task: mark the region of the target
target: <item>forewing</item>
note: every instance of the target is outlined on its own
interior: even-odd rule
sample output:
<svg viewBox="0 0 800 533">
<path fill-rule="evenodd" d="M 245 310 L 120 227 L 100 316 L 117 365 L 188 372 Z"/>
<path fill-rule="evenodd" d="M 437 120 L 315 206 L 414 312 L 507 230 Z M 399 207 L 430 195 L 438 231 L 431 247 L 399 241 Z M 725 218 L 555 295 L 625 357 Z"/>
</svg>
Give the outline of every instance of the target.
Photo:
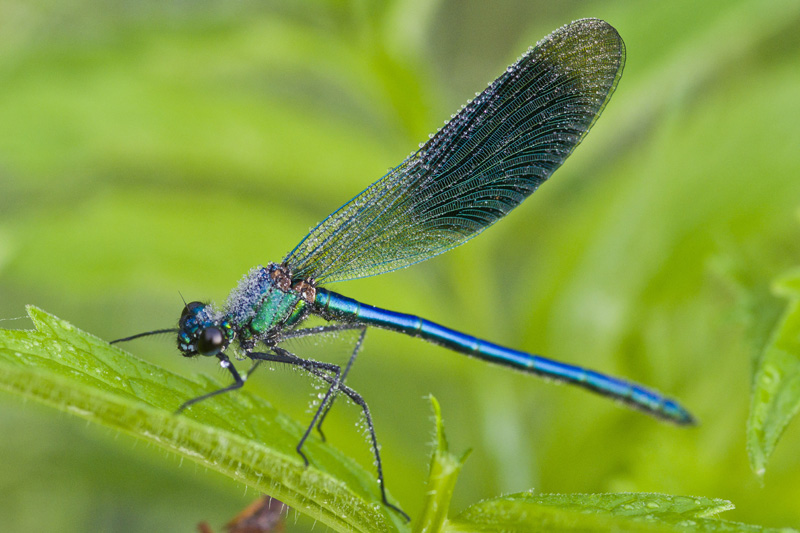
<svg viewBox="0 0 800 533">
<path fill-rule="evenodd" d="M 558 29 L 529 50 L 484 91 L 465 106 L 417 152 L 320 223 L 285 259 L 295 279 L 311 277 L 322 283 L 369 276 L 397 269 L 433 257 L 470 239 L 508 213 L 539 187 L 567 158 L 595 122 L 616 87 L 624 66 L 625 52 L 623 41 L 613 27 L 599 19 L 582 19 Z"/>
</svg>

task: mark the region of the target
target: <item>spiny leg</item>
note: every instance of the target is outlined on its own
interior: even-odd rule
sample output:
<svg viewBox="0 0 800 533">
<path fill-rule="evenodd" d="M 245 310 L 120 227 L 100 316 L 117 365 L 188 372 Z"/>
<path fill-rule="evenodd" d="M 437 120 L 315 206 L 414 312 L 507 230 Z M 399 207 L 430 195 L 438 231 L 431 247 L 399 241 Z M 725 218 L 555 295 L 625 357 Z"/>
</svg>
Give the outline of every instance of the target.
<svg viewBox="0 0 800 533">
<path fill-rule="evenodd" d="M 341 376 L 340 383 L 343 385 L 355 360 L 363 344 L 366 332 L 366 326 L 361 326 L 361 332 L 346 366 L 344 371 Z M 327 404 L 318 421 L 316 427 L 319 434 L 322 440 L 326 440 L 325 436 L 322 430 L 322 425 L 324 421 L 331 409 L 335 400 L 335 395 Z"/>
<path fill-rule="evenodd" d="M 247 373 L 244 378 L 245 382 L 249 378 L 260 365 L 262 361 L 263 360 L 255 360 L 251 367 L 247 372 Z"/>
<path fill-rule="evenodd" d="M 303 359 L 279 347 L 274 347 L 276 354 L 264 353 L 247 353 L 249 357 L 257 362 L 248 372 L 248 376 L 258 365 L 260 361 L 269 361 L 280 362 L 299 366 L 310 373 L 322 379 L 331 385 L 328 390 L 296 449 L 308 467 L 309 462 L 306 456 L 302 453 L 302 447 L 325 407 L 334 393 L 340 391 L 346 394 L 354 403 L 362 408 L 370 435 L 371 445 L 376 462 L 379 486 L 383 503 L 403 516 L 409 522 L 410 518 L 403 510 L 389 502 L 386 495 L 385 482 L 377 439 L 370 411 L 364 399 L 353 389 L 343 384 L 341 369 L 338 365 L 310 360 Z M 234 383 L 227 387 L 200 396 L 184 402 L 175 413 L 178 414 L 190 406 L 214 396 L 235 390 L 242 387 L 245 382 L 227 356 L 220 354 L 218 358 L 222 367 L 228 370 L 234 379 Z M 367 328 L 363 328 L 356 347 L 346 369 L 348 371 L 359 349 Z M 333 376 L 326 372 L 332 372 Z"/>
<path fill-rule="evenodd" d="M 174 414 L 178 414 L 190 406 L 214 396 L 229 392 L 241 388 L 244 384 L 245 380 L 240 376 L 238 372 L 230 361 L 227 356 L 221 354 L 217 356 L 220 361 L 220 365 L 229 371 L 234 379 L 234 383 L 226 387 L 200 396 L 189 400 L 182 404 Z"/>
<path fill-rule="evenodd" d="M 292 331 L 283 335 L 281 340 L 304 337 L 348 330 L 361 330 L 361 333 L 342 375 L 340 380 L 343 384 L 354 362 L 356 357 L 360 351 L 366 331 L 366 326 L 362 324 L 345 323 L 307 328 Z M 324 442 L 326 438 L 322 430 L 322 424 L 330 411 L 335 400 L 335 393 L 329 402 L 323 403 L 325 407 L 316 425 L 317 431 Z"/>
<path fill-rule="evenodd" d="M 338 389 L 338 385 L 340 382 L 341 368 L 337 365 L 301 358 L 282 348 L 276 346 L 272 348 L 275 353 L 252 352 L 247 354 L 248 357 L 258 361 L 266 361 L 290 364 L 297 366 L 316 376 L 323 377 L 323 379 L 331 385 L 326 392 L 315 413 L 311 423 L 304 433 L 296 447 L 296 451 L 303 459 L 307 467 L 309 462 L 306 456 L 302 451 L 303 446 L 315 425 L 321 413 L 325 406 Z M 325 372 L 332 372 L 336 377 L 331 376 Z"/>
<path fill-rule="evenodd" d="M 363 324 L 356 324 L 345 323 L 341 324 L 338 324 L 319 326 L 294 330 L 280 335 L 279 342 L 289 339 L 300 338 L 310 336 L 343 331 L 361 329 L 365 327 Z"/>
<path fill-rule="evenodd" d="M 410 516 L 398 507 L 389 502 L 386 495 L 385 482 L 379 448 L 374 426 L 369 408 L 362 396 L 351 388 L 339 382 L 337 389 L 347 395 L 354 403 L 362 408 L 370 435 L 371 445 L 376 462 L 377 471 L 382 500 L 385 505 L 397 512 L 410 522 Z"/>
<path fill-rule="evenodd" d="M 335 372 L 335 377 L 324 372 L 331 371 L 334 367 L 338 370 L 338 366 L 301 358 L 279 347 L 273 347 L 277 354 L 248 354 L 252 355 L 264 355 L 263 359 L 297 365 L 312 374 L 331 384 L 328 392 L 320 405 L 315 416 L 301 441 L 298 445 L 298 452 L 308 464 L 307 459 L 300 449 L 314 426 L 327 400 L 334 390 L 343 392 L 357 405 L 361 407 L 367 423 L 373 454 L 375 458 L 380 490 L 383 504 L 401 514 L 408 522 L 410 518 L 403 510 L 389 502 L 386 495 L 385 482 L 378 443 L 370 411 L 363 397 L 351 388 L 341 383 L 338 372 Z M 362 331 L 361 340 L 365 336 Z"/>
</svg>

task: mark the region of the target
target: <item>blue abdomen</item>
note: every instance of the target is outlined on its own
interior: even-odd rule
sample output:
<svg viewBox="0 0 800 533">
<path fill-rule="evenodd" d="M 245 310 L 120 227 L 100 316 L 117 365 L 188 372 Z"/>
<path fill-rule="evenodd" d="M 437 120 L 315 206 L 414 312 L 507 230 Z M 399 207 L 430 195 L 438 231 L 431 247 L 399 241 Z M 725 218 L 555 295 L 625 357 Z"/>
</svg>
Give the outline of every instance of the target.
<svg viewBox="0 0 800 533">
<path fill-rule="evenodd" d="M 541 376 L 579 386 L 597 393 L 617 399 L 634 407 L 678 424 L 694 424 L 691 414 L 675 401 L 649 389 L 622 379 L 612 377 L 589 369 L 552 360 L 536 355 L 498 345 L 409 314 L 399 313 L 372 306 L 318 287 L 315 302 L 318 312 L 327 318 L 360 323 L 384 328 L 417 337 L 467 355 Z"/>
</svg>

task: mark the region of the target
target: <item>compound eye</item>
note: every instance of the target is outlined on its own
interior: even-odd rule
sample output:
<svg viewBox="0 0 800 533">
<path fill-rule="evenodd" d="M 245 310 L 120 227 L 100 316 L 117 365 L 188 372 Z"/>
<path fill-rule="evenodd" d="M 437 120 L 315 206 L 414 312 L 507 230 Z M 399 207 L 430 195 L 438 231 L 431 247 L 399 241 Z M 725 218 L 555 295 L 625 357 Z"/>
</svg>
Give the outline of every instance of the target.
<svg viewBox="0 0 800 533">
<path fill-rule="evenodd" d="M 202 302 L 194 301 L 187 304 L 184 308 L 181 314 L 181 319 L 185 319 L 188 316 L 192 314 L 198 309 L 204 307 L 204 305 Z"/>
<path fill-rule="evenodd" d="M 214 326 L 203 329 L 196 342 L 196 351 L 200 354 L 206 356 L 213 356 L 219 354 L 223 349 L 225 345 L 225 336 L 221 329 Z"/>
</svg>

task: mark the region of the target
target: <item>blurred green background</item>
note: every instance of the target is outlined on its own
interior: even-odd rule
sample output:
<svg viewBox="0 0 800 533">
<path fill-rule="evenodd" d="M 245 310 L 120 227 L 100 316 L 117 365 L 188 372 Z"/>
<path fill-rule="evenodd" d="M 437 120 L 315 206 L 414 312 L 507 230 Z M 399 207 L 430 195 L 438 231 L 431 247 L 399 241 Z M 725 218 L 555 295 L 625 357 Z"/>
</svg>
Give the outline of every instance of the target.
<svg viewBox="0 0 800 533">
<path fill-rule="evenodd" d="M 627 42 L 627 66 L 618 90 L 591 134 L 550 183 L 501 223 L 468 245 L 408 270 L 331 287 L 372 304 L 417 314 L 490 340 L 641 381 L 681 399 L 702 420 L 699 428 L 676 429 L 579 390 L 553 385 L 383 331 L 371 331 L 350 382 L 370 402 L 383 452 L 388 488 L 412 516 L 420 509 L 432 432 L 428 392 L 440 399 L 453 451 L 474 448 L 455 489 L 454 511 L 487 496 L 533 488 L 543 492 L 652 491 L 726 498 L 738 506 L 724 518 L 777 526 L 800 526 L 800 425 L 790 426 L 761 484 L 748 466 L 744 437 L 754 357 L 784 303 L 768 290 L 773 278 L 800 261 L 800 2 L 783 0 L 638 2 L 424 1 L 296 2 L 0 1 L 0 318 L 22 317 L 25 303 L 37 305 L 107 340 L 173 325 L 183 305 L 180 298 L 221 300 L 251 266 L 281 259 L 314 224 L 399 162 L 469 98 L 536 41 L 571 20 L 589 16 L 607 19 Z M 0 395 L 0 531 L 192 531 L 201 519 L 218 527 L 256 496 L 238 484 L 102 428 L 5 394 Z M 289 371 L 265 373 L 247 385 L 303 421 L 313 389 L 299 375 Z M 135 354 L 184 374 L 220 372 L 213 363 L 182 360 L 171 337 L 139 341 L 127 347 Z M 326 426 L 330 442 L 370 467 L 368 446 L 354 426 L 359 413 L 342 401 Z M 291 528 L 306 530 L 312 523 L 290 516 Z M 0 327 L 31 327 L 25 319 L 0 322 Z"/>
</svg>

